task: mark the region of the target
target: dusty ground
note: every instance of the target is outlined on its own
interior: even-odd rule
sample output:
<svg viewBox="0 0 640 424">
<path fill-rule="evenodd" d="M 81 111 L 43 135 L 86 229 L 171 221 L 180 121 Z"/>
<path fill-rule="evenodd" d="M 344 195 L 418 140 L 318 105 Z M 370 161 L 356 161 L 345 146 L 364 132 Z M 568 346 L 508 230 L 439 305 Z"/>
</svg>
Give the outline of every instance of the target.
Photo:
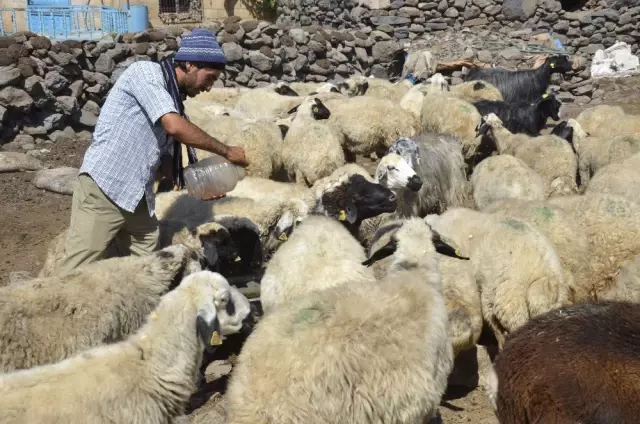
<svg viewBox="0 0 640 424">
<path fill-rule="evenodd" d="M 68 225 L 71 197 L 55 194 L 38 189 L 31 183 L 33 172 L 0 174 L 0 199 L 2 222 L 0 229 L 0 286 L 9 283 L 9 273 L 13 271 L 29 271 L 35 276 L 42 266 L 49 241 Z M 216 378 L 230 367 L 223 363 L 215 362 L 207 372 L 209 382 L 193 399 L 188 421 L 194 423 L 223 423 L 222 417 L 224 400 L 215 394 L 223 390 L 227 378 Z M 443 402 L 440 411 L 444 422 L 454 424 L 462 423 L 493 424 L 497 422 L 483 393 L 478 388 L 462 397 L 454 396 Z M 640 78 L 630 78 L 617 81 L 601 83 L 601 87 L 607 92 L 604 103 L 614 105 L 620 105 L 629 113 L 640 114 Z M 61 166 L 80 166 L 88 142 L 78 141 L 46 146 L 52 151 L 44 157 L 44 162 L 54 167 Z M 567 106 L 564 118 L 576 116 L 582 108 L 575 106 Z"/>
</svg>

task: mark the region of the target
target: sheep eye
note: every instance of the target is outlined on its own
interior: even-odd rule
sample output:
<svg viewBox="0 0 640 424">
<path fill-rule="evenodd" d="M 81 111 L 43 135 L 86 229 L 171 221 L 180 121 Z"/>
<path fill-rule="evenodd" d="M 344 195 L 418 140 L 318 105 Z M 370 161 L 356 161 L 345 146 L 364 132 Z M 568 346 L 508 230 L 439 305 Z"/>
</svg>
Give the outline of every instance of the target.
<svg viewBox="0 0 640 424">
<path fill-rule="evenodd" d="M 389 165 L 387 169 L 390 171 L 394 171 L 398 169 L 394 166 Z"/>
</svg>

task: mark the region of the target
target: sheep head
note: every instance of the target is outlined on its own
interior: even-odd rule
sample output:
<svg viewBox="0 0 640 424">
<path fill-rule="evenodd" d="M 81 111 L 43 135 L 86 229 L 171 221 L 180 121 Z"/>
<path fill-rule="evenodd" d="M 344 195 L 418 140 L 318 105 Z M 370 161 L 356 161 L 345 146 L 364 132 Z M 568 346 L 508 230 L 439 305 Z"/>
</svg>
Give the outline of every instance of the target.
<svg viewBox="0 0 640 424">
<path fill-rule="evenodd" d="M 394 153 L 400 155 L 413 169 L 417 169 L 420 164 L 420 150 L 417 142 L 407 137 L 401 136 L 389 147 L 388 154 Z"/>
<path fill-rule="evenodd" d="M 358 76 L 354 76 L 345 81 L 338 83 L 337 88 L 344 94 L 350 97 L 364 95 L 367 91 L 369 87 L 369 83 L 365 76 L 360 75 Z"/>
<path fill-rule="evenodd" d="M 296 113 L 296 118 L 301 117 L 311 117 L 315 120 L 323 120 L 328 119 L 331 115 L 329 110 L 320 99 L 312 96 L 307 96 L 302 103 L 297 106 L 293 108 L 288 112 L 289 114 Z"/>
<path fill-rule="evenodd" d="M 436 252 L 448 256 L 464 260 L 468 260 L 469 258 L 459 255 L 455 248 L 446 242 L 442 240 L 441 235 L 434 230 L 422 219 L 417 217 L 407 219 L 396 225 L 389 231 L 387 236 L 389 241 L 378 249 L 370 253 L 368 259 L 363 262 L 363 265 L 370 266 L 377 261 L 389 256 L 396 255 L 391 268 L 400 266 L 405 269 L 407 266 L 419 266 L 427 256 L 432 255 Z M 431 243 L 426 242 L 429 239 Z"/>
<path fill-rule="evenodd" d="M 552 72 L 564 74 L 572 69 L 573 64 L 569 58 L 565 55 L 556 55 L 546 58 L 545 65 L 549 67 Z"/>
<path fill-rule="evenodd" d="M 282 81 L 278 82 L 274 88 L 274 92 L 280 95 L 287 96 L 299 96 L 297 92 L 292 89 L 286 82 Z"/>
<path fill-rule="evenodd" d="M 325 187 L 314 209 L 313 213 L 321 213 L 335 218 L 348 224 L 356 226 L 365 219 L 373 217 L 385 212 L 390 213 L 396 211 L 396 195 L 389 189 L 379 184 L 367 180 L 364 176 L 357 174 L 347 174 Z"/>
<path fill-rule="evenodd" d="M 450 91 L 450 87 L 445 78 L 441 73 L 437 73 L 433 75 L 432 75 L 430 79 L 430 85 L 433 90 L 438 91 Z"/>
<path fill-rule="evenodd" d="M 283 208 L 284 210 L 277 222 L 274 229 L 274 236 L 277 240 L 286 241 L 291 234 L 294 228 L 307 216 L 309 209 L 306 203 L 299 199 L 292 199 L 289 201 L 284 203 Z"/>
<path fill-rule="evenodd" d="M 244 320 L 250 317 L 251 308 L 248 299 L 234 287 L 220 274 L 209 271 L 200 271 L 189 276 L 181 284 L 180 290 L 187 291 L 197 307 L 196 329 L 201 340 L 206 347 L 217 346 L 221 344 L 224 336 L 236 333 L 242 329 Z"/>
<path fill-rule="evenodd" d="M 395 153 L 389 153 L 382 158 L 377 167 L 375 176 L 377 182 L 392 190 L 408 189 L 415 192 L 419 191 L 423 184 L 421 179 L 403 157 Z"/>
<path fill-rule="evenodd" d="M 338 87 L 334 84 L 330 83 L 326 83 L 322 85 L 312 94 L 325 93 L 333 92 L 336 93 L 340 93 L 340 91 Z"/>
<path fill-rule="evenodd" d="M 490 113 L 481 117 L 481 121 L 476 127 L 476 136 L 485 135 L 490 130 L 504 127 L 503 126 L 503 123 L 497 115 L 493 113 Z"/>
<path fill-rule="evenodd" d="M 559 121 L 560 119 L 559 113 L 562 106 L 562 102 L 556 97 L 556 93 L 554 91 L 550 91 L 552 92 L 543 94 L 536 104 L 537 106 L 537 110 L 556 121 Z"/>
</svg>

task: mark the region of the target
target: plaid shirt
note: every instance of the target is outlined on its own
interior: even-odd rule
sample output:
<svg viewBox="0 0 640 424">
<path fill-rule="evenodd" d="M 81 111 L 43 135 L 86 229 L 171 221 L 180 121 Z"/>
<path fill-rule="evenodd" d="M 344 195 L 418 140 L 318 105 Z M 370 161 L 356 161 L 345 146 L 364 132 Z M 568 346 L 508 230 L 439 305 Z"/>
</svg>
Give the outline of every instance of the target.
<svg viewBox="0 0 640 424">
<path fill-rule="evenodd" d="M 85 154 L 79 173 L 87 172 L 105 194 L 117 205 L 126 211 L 133 212 L 145 194 L 150 217 L 155 213 L 155 196 L 153 192 L 153 182 L 162 154 L 172 154 L 173 142 L 161 125 L 159 119 L 165 114 L 171 112 L 178 113 L 173 100 L 168 91 L 160 64 L 148 61 L 139 61 L 130 65 L 121 75 L 109 93 L 100 113 L 93 136 L 92 142 Z"/>
</svg>

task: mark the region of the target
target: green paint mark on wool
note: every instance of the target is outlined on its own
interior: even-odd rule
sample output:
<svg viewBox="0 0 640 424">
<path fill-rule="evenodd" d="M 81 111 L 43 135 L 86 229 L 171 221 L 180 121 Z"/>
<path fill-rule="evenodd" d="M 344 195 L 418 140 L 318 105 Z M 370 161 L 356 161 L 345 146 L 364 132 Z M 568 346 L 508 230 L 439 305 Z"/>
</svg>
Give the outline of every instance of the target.
<svg viewBox="0 0 640 424">
<path fill-rule="evenodd" d="M 324 312 L 318 304 L 317 304 L 298 310 L 293 319 L 294 324 L 304 323 L 314 323 L 320 321 L 325 316 Z"/>
<path fill-rule="evenodd" d="M 546 220 L 549 220 L 554 217 L 554 213 L 552 209 L 547 207 L 538 207 L 533 209 L 533 214 Z"/>
<path fill-rule="evenodd" d="M 510 227 L 519 231 L 524 231 L 525 229 L 525 224 L 521 221 L 520 221 L 513 219 L 508 219 L 510 218 L 503 220 L 503 223 Z"/>
</svg>

